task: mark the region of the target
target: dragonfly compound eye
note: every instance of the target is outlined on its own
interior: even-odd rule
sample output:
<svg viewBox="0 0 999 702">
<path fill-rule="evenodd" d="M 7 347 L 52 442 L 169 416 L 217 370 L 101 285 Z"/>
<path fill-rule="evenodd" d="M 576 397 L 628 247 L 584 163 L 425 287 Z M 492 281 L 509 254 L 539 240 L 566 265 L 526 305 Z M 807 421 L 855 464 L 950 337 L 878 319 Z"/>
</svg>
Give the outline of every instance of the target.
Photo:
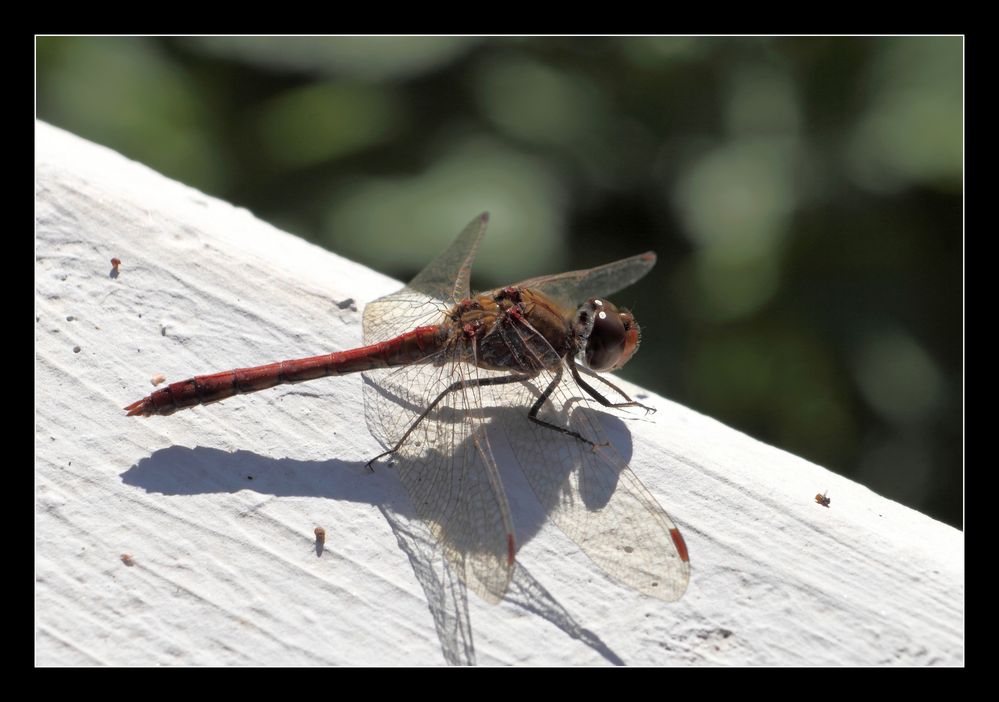
<svg viewBox="0 0 999 702">
<path fill-rule="evenodd" d="M 639 328 L 630 312 L 623 309 L 619 310 L 612 304 L 604 300 L 592 299 L 584 306 L 588 310 L 580 314 L 581 319 L 590 316 L 592 320 L 585 348 L 585 359 L 587 367 L 600 372 L 616 370 L 625 364 L 636 351 L 639 340 Z"/>
</svg>

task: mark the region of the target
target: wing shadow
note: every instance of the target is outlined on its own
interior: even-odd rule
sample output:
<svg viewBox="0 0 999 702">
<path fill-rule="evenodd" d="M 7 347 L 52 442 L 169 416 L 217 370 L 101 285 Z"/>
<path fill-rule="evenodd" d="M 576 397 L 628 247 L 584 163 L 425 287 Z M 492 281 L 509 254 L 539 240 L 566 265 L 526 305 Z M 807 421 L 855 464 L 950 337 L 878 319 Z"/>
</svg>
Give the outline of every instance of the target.
<svg viewBox="0 0 999 702">
<path fill-rule="evenodd" d="M 407 494 L 391 469 L 377 463 L 373 472 L 366 467 L 366 461 L 306 461 L 289 458 L 273 458 L 246 451 L 227 452 L 212 448 L 172 446 L 155 452 L 121 474 L 123 483 L 154 493 L 174 496 L 237 492 L 248 489 L 277 497 L 305 496 L 357 502 L 378 507 L 387 520 L 426 595 L 445 660 L 452 665 L 475 665 L 475 654 L 465 584 L 446 563 L 440 545 L 433 540 L 425 523 L 416 517 Z M 614 665 L 624 662 L 593 633 L 581 626 L 521 564 L 517 564 L 506 600 L 549 621 L 568 635 L 586 644 Z M 541 505 L 522 475 L 500 432 L 492 432 L 490 436 L 509 501 L 519 544 L 530 541 L 546 521 L 547 506 Z M 625 457 L 631 457 L 630 433 L 619 418 L 599 412 L 602 426 Z M 516 408 L 500 408 L 486 411 L 491 420 L 498 413 L 522 411 Z"/>
</svg>

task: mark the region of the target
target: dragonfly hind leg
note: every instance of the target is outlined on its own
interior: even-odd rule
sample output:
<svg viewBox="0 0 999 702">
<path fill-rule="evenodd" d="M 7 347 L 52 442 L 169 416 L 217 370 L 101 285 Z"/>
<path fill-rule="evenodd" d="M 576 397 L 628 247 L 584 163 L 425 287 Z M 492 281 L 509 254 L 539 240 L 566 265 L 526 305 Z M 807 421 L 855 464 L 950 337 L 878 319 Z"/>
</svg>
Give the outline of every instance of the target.
<svg viewBox="0 0 999 702">
<path fill-rule="evenodd" d="M 372 464 L 383 457 L 396 453 L 404 444 L 411 434 L 417 427 L 441 401 L 445 397 L 453 392 L 467 388 L 500 385 L 526 381 L 536 377 L 537 373 L 532 374 L 516 374 L 508 376 L 456 381 L 438 395 L 434 400 L 417 418 L 393 447 L 377 455 L 365 464 L 369 470 L 373 470 Z M 588 445 L 593 449 L 608 445 L 607 442 L 598 444 L 571 430 L 546 421 L 538 417 L 539 412 L 561 380 L 563 371 L 560 364 L 554 378 L 528 412 L 528 419 L 539 426 L 570 436 Z M 617 407 L 622 406 L 638 406 L 654 411 L 653 409 L 632 401 L 622 392 L 612 385 L 610 386 L 630 401 L 624 403 L 612 404 L 580 379 L 573 364 L 573 374 L 579 384 L 605 406 Z"/>
<path fill-rule="evenodd" d="M 506 376 L 478 379 L 456 381 L 438 395 L 434 401 L 424 410 L 392 448 L 377 455 L 365 464 L 369 470 L 373 470 L 372 464 L 380 458 L 396 453 L 404 444 L 410 435 L 416 428 L 440 402 L 444 397 L 453 392 L 467 388 L 507 384 L 515 382 L 520 382 L 531 379 L 535 375 L 512 375 Z M 552 388 L 546 392 L 550 393 Z"/>
</svg>

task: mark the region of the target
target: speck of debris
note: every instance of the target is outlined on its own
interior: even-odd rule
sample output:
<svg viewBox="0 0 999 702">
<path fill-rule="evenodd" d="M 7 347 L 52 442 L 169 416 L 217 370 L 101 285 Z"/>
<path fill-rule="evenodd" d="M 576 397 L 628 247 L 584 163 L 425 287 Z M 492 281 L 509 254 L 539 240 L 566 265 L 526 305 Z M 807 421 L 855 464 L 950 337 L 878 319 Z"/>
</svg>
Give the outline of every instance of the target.
<svg viewBox="0 0 999 702">
<path fill-rule="evenodd" d="M 164 326 L 161 326 L 161 336 L 166 336 L 167 330 L 168 329 Z"/>
<path fill-rule="evenodd" d="M 74 321 L 76 318 L 74 316 L 70 315 L 66 317 L 66 321 Z"/>
<path fill-rule="evenodd" d="M 326 535 L 325 528 L 318 526 L 314 528 L 315 540 L 315 548 L 317 556 L 321 557 L 324 550 Z"/>
<path fill-rule="evenodd" d="M 81 351 L 81 347 L 79 346 L 75 346 L 73 349 L 74 353 L 78 353 Z"/>
<path fill-rule="evenodd" d="M 634 551 L 633 547 L 629 546 L 625 546 L 623 550 L 627 553 L 631 553 Z"/>
<path fill-rule="evenodd" d="M 252 481 L 255 478 L 251 475 L 249 475 L 248 474 L 247 479 Z"/>
<path fill-rule="evenodd" d="M 131 555 L 126 553 L 121 555 L 121 560 L 124 565 L 131 567 L 135 565 L 134 559 Z"/>
<path fill-rule="evenodd" d="M 356 312 L 356 307 L 355 302 L 353 298 L 347 298 L 341 301 L 335 303 L 341 309 L 350 309 Z"/>
</svg>

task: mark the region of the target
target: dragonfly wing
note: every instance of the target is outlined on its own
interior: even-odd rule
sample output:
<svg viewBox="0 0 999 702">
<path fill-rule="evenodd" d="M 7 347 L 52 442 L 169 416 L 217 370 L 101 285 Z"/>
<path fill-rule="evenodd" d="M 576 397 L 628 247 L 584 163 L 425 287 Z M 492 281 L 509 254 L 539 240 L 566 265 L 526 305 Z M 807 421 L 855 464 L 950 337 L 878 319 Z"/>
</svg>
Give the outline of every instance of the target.
<svg viewBox="0 0 999 702">
<path fill-rule="evenodd" d="M 490 216 L 484 212 L 470 222 L 449 246 L 408 283 L 407 287 L 442 301 L 453 303 L 469 297 L 471 268 Z"/>
<path fill-rule="evenodd" d="M 389 449 L 406 437 L 391 459 L 418 515 L 427 524 L 449 563 L 470 589 L 489 602 L 498 602 L 504 595 L 513 572 L 516 547 L 512 519 L 481 415 L 481 389 L 473 381 L 474 367 L 444 361 L 441 365 L 425 364 L 406 366 L 384 373 L 374 382 L 365 374 L 365 406 L 369 429 Z M 419 416 L 443 394 L 439 402 L 421 420 Z M 457 383 L 462 386 L 444 394 Z"/>
<path fill-rule="evenodd" d="M 388 340 L 420 326 L 442 323 L 443 314 L 451 305 L 470 296 L 470 277 L 471 267 L 488 222 L 488 213 L 483 213 L 467 225 L 450 246 L 428 265 L 402 289 L 377 299 L 366 305 L 363 315 L 364 344 L 370 344 Z"/>
<path fill-rule="evenodd" d="M 533 278 L 520 282 L 516 286 L 534 289 L 562 302 L 574 306 L 593 297 L 609 296 L 620 290 L 633 284 L 646 275 L 656 263 L 656 255 L 651 251 L 593 268 Z"/>
<path fill-rule="evenodd" d="M 482 420 L 480 390 L 472 381 L 476 370 L 450 357 L 448 349 L 431 349 L 426 358 L 396 369 L 380 369 L 363 373 L 366 420 L 370 431 L 387 450 L 400 446 L 390 457 L 419 517 L 426 522 L 449 563 L 469 588 L 492 603 L 503 598 L 513 572 L 516 545 L 510 512 Z M 443 324 L 448 307 L 470 295 L 470 269 L 489 218 L 485 212 L 467 225 L 455 241 L 404 288 L 367 304 L 363 318 L 364 344 L 387 341 L 416 327 Z"/>
<path fill-rule="evenodd" d="M 389 340 L 422 326 L 438 325 L 444 322 L 448 305 L 408 287 L 404 287 L 400 290 L 372 301 L 365 306 L 362 318 L 364 344 L 369 345 Z"/>
<path fill-rule="evenodd" d="M 687 587 L 690 569 L 685 546 L 676 525 L 629 468 L 607 440 L 594 410 L 572 398 L 560 385 L 538 417 L 578 433 L 597 444 L 596 448 L 573 437 L 529 421 L 525 403 L 533 400 L 544 381 L 553 379 L 555 375 L 546 373 L 535 381 L 535 387 L 527 391 L 522 385 L 495 388 L 494 392 L 505 405 L 514 400 L 526 408 L 520 413 L 506 412 L 502 414 L 505 433 L 524 473 L 551 520 L 612 578 L 651 596 L 668 601 L 679 600 Z M 519 390 L 523 397 L 510 397 Z"/>
<path fill-rule="evenodd" d="M 668 601 L 679 600 L 689 582 L 689 564 L 686 548 L 678 528 L 606 439 L 597 411 L 580 398 L 580 392 L 567 372 L 543 371 L 528 382 L 483 387 L 487 407 L 495 408 L 493 421 L 502 427 L 524 473 L 551 520 L 611 577 L 644 593 Z M 526 325 L 507 328 L 508 336 L 516 332 L 523 339 L 517 353 L 528 357 L 541 335 Z M 551 392 L 538 415 L 538 419 L 580 435 L 596 446 L 561 431 L 530 421 L 527 411 L 553 385 Z"/>
</svg>

